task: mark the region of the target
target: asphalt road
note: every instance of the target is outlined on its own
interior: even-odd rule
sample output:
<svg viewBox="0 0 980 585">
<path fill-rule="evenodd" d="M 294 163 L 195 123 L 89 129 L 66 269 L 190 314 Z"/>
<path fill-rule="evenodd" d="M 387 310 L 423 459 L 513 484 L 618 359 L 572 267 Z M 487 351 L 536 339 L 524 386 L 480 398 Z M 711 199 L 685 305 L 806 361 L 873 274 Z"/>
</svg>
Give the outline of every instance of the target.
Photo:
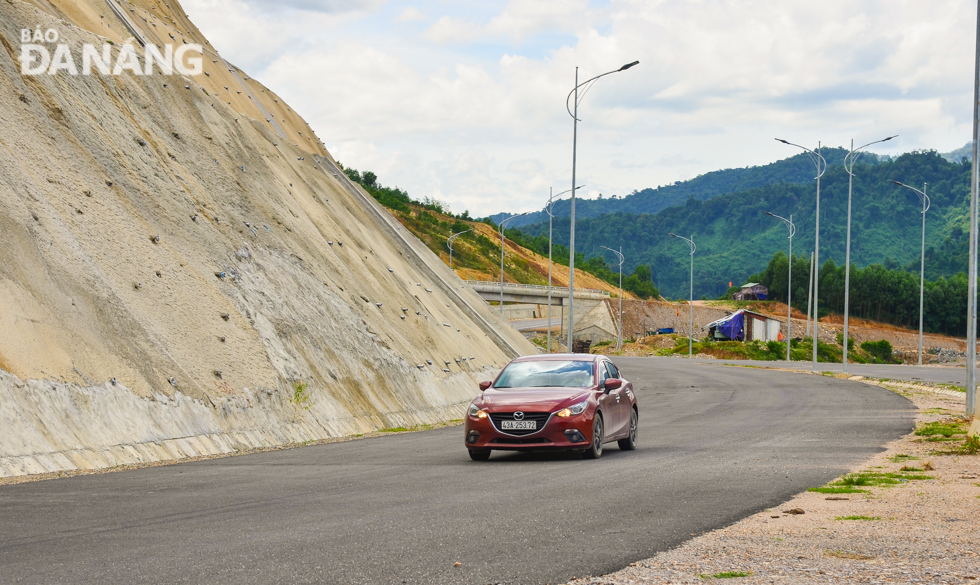
<svg viewBox="0 0 980 585">
<path fill-rule="evenodd" d="M 853 364 L 848 364 L 848 374 L 875 378 L 949 384 L 965 387 L 966 383 L 966 370 L 964 366 L 923 366 L 894 364 Z M 759 361 L 737 360 L 696 360 L 696 362 L 704 361 L 713 364 L 719 364 L 790 369 L 804 371 L 811 371 L 813 367 L 812 361 Z M 817 371 L 840 373 L 842 369 L 842 364 L 818 362 Z"/>
<path fill-rule="evenodd" d="M 515 320 L 509 322 L 513 327 L 519 331 L 530 331 L 540 329 L 546 331 L 548 326 L 548 318 L 533 319 Z M 552 317 L 551 322 L 552 326 L 556 328 L 561 324 L 561 318 L 559 313 L 555 312 Z"/>
<path fill-rule="evenodd" d="M 0 583 L 544 583 L 559 583 L 575 576 L 606 573 L 674 546 L 696 534 L 726 525 L 747 515 L 778 504 L 805 488 L 822 484 L 881 449 L 881 445 L 913 427 L 913 406 L 905 398 L 883 389 L 831 378 L 654 358 L 621 358 L 616 361 L 635 386 L 640 408 L 639 448 L 625 453 L 610 444 L 600 461 L 585 461 L 568 454 L 494 454 L 488 463 L 471 462 L 464 451 L 460 427 L 132 471 L 0 487 Z"/>
</svg>

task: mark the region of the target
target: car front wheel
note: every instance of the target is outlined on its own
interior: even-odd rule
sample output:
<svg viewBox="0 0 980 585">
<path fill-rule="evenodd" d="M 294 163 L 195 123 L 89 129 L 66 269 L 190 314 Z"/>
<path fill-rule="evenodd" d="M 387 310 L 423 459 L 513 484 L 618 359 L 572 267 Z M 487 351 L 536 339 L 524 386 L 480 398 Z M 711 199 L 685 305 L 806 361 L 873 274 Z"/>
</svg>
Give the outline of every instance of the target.
<svg viewBox="0 0 980 585">
<path fill-rule="evenodd" d="M 587 459 L 597 459 L 601 457 L 603 448 L 604 432 L 602 417 L 597 413 L 594 419 L 592 439 L 591 446 L 583 452 L 583 457 Z"/>
<path fill-rule="evenodd" d="M 491 449 L 468 449 L 469 455 L 472 460 L 477 461 L 487 461 L 490 457 L 491 453 Z"/>
<path fill-rule="evenodd" d="M 631 413 L 629 433 L 627 437 L 618 441 L 618 445 L 620 449 L 626 451 L 635 449 L 637 441 L 637 429 L 638 415 L 635 409 L 631 411 Z"/>
</svg>

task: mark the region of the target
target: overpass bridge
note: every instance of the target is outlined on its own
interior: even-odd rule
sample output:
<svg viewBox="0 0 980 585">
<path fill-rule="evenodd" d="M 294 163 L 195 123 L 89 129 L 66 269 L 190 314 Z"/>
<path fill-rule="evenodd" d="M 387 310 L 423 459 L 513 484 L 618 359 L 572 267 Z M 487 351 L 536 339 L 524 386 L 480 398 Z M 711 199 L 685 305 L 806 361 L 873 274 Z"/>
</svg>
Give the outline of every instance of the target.
<svg viewBox="0 0 980 585">
<path fill-rule="evenodd" d="M 567 305 L 570 290 L 566 287 L 550 287 L 542 285 L 529 285 L 510 283 L 503 283 L 503 302 L 544 305 L 549 303 L 549 290 L 551 295 L 551 300 L 550 304 L 560 306 Z M 501 286 L 500 282 L 475 281 L 464 281 L 486 301 L 501 301 Z M 610 298 L 610 292 L 592 289 L 574 289 L 574 299 L 598 301 Z"/>
</svg>

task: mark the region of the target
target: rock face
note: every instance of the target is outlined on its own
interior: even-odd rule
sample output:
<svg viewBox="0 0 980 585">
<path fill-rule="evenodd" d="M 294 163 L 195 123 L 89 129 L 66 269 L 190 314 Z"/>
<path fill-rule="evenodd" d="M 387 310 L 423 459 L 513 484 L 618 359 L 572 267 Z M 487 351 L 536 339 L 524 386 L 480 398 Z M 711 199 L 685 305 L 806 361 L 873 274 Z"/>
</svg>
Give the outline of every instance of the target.
<svg viewBox="0 0 980 585">
<path fill-rule="evenodd" d="M 535 351 L 515 330 L 499 326 L 493 312 L 434 256 L 343 176 L 311 129 L 280 98 L 220 58 L 185 16 L 178 2 L 95 0 L 0 1 L 0 321 L 0 475 L 109 465 L 287 443 L 462 417 L 463 405 L 510 357 Z M 81 68 L 82 45 L 110 46 L 114 57 L 131 36 L 154 45 L 189 42 L 204 45 L 204 75 L 121 75 L 21 74 L 22 29 L 57 30 L 59 41 L 45 45 L 54 55 L 57 43 L 67 45 Z M 142 63 L 145 50 L 138 42 L 133 45 Z M 172 449 L 167 441 L 194 441 Z"/>
</svg>

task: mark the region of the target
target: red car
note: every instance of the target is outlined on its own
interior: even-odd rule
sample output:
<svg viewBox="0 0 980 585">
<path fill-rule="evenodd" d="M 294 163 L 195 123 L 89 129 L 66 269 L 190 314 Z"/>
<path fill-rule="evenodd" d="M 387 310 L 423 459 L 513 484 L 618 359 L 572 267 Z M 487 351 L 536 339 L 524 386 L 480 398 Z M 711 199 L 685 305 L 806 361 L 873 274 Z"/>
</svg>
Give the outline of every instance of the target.
<svg viewBox="0 0 980 585">
<path fill-rule="evenodd" d="M 469 406 L 465 424 L 465 444 L 473 460 L 486 461 L 493 450 L 523 450 L 556 449 L 578 450 L 587 458 L 595 459 L 601 456 L 604 442 L 618 441 L 621 450 L 633 450 L 636 446 L 638 410 L 632 385 L 622 378 L 617 367 L 606 356 L 583 354 L 555 354 L 517 358 L 510 362 L 493 382 L 480 383 L 481 393 Z"/>
</svg>

